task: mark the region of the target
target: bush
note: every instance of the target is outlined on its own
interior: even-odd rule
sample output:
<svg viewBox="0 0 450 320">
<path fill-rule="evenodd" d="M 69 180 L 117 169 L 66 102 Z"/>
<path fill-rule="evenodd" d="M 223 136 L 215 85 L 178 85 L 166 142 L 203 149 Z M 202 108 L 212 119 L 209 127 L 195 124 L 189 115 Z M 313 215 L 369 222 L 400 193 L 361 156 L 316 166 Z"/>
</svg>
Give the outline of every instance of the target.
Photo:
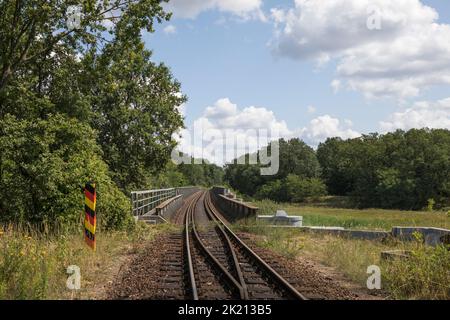
<svg viewBox="0 0 450 320">
<path fill-rule="evenodd" d="M 427 200 L 427 206 L 426 210 L 429 211 L 433 211 L 434 209 L 435 204 L 435 200 L 432 198 L 431 198 Z"/>
<path fill-rule="evenodd" d="M 303 178 L 297 175 L 289 174 L 285 179 L 272 181 L 262 186 L 256 194 L 256 199 L 270 199 L 279 202 L 303 202 L 308 198 L 317 199 L 327 194 L 326 187 L 322 180 L 315 178 Z"/>
<path fill-rule="evenodd" d="M 101 160 L 101 151 L 95 140 L 95 132 L 88 126 L 83 124 L 76 120 L 60 115 L 50 116 L 46 119 L 33 121 L 27 120 L 19 120 L 12 116 L 7 115 L 0 122 L 0 151 L 0 188 L 6 192 L 0 193 L 0 222 L 29 222 L 33 224 L 47 223 L 49 225 L 62 225 L 69 226 L 80 221 L 84 205 L 84 197 L 80 188 L 89 180 L 97 181 L 98 187 L 98 210 L 100 226 L 106 228 L 115 228 L 125 226 L 129 220 L 130 205 L 128 199 L 115 185 L 110 179 L 107 165 Z"/>
<path fill-rule="evenodd" d="M 276 180 L 269 182 L 261 186 L 255 196 L 258 199 L 268 199 L 279 202 L 283 202 L 288 201 L 287 195 L 287 191 L 283 180 Z"/>
<path fill-rule="evenodd" d="M 279 209 L 279 207 L 276 203 L 271 200 L 267 199 L 263 199 L 263 200 L 255 202 L 254 204 L 259 208 L 258 213 L 262 215 L 272 215 L 276 213 L 277 209 Z"/>
<path fill-rule="evenodd" d="M 327 194 L 325 184 L 319 179 L 315 178 L 303 179 L 298 176 L 292 175 L 288 175 L 285 182 L 287 190 L 288 196 L 291 202 L 297 202 L 297 203 L 305 201 L 306 198 L 318 199 L 318 198 Z"/>
<path fill-rule="evenodd" d="M 450 253 L 445 246 L 427 247 L 420 244 L 415 249 L 411 251 L 411 255 L 408 259 L 402 260 L 396 260 L 386 265 L 385 279 L 388 289 L 392 294 L 394 298 L 402 299 L 403 298 L 428 299 L 450 299 Z"/>
</svg>

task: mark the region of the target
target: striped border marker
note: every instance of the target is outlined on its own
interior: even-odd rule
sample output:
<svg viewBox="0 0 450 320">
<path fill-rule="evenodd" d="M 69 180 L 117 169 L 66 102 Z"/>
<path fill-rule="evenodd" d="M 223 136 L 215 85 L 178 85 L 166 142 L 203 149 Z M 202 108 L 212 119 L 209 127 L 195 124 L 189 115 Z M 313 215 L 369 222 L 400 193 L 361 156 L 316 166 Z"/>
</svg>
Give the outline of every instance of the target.
<svg viewBox="0 0 450 320">
<path fill-rule="evenodd" d="M 91 182 L 87 182 L 84 189 L 85 199 L 85 216 L 84 225 L 85 229 L 84 231 L 85 241 L 89 247 L 91 247 L 95 252 L 96 248 L 96 238 L 95 240 L 96 226 L 96 184 Z"/>
</svg>

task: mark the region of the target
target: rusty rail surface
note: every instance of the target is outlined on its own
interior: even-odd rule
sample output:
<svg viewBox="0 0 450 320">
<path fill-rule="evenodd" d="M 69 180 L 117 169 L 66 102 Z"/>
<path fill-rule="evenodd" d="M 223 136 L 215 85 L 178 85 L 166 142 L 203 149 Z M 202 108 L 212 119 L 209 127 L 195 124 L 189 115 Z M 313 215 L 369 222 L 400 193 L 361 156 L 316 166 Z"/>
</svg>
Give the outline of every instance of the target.
<svg viewBox="0 0 450 320">
<path fill-rule="evenodd" d="M 211 193 L 202 191 L 192 197 L 184 210 L 181 210 L 184 215 L 184 244 L 187 273 L 187 290 L 189 298 L 196 300 L 203 299 L 287 299 L 306 300 L 306 298 L 242 241 L 226 224 L 211 200 Z"/>
</svg>

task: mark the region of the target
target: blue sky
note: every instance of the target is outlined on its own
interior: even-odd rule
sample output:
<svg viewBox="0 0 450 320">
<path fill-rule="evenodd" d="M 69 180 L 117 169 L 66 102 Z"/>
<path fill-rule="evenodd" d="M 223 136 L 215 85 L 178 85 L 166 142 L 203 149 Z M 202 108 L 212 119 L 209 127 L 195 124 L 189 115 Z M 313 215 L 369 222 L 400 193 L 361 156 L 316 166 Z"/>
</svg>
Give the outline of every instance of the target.
<svg viewBox="0 0 450 320">
<path fill-rule="evenodd" d="M 193 1 L 197 14 L 185 15 L 188 4 L 177 0 L 173 4 L 174 16 L 171 21 L 158 26 L 155 33 L 144 36 L 147 47 L 153 51 L 153 60 L 163 62 L 170 67 L 174 75 L 182 84 L 182 90 L 189 100 L 185 108 L 186 124 L 189 128 L 198 119 L 204 117 L 206 107 L 215 105 L 218 99 L 227 98 L 241 110 L 254 105 L 272 112 L 277 121 L 284 121 L 290 130 L 297 133 L 311 144 L 317 144 L 333 131 L 314 136 L 311 121 L 325 115 L 340 121 L 343 131 L 362 133 L 399 128 L 404 129 L 420 125 L 435 127 L 447 127 L 450 116 L 446 113 L 439 113 L 439 117 L 447 121 L 436 121 L 437 114 L 423 116 L 430 122 L 417 121 L 417 115 L 406 112 L 419 101 L 425 101 L 433 106 L 438 102 L 450 97 L 449 74 L 430 74 L 428 70 L 434 67 L 435 57 L 423 58 L 424 52 L 413 53 L 429 46 L 425 43 L 414 42 L 417 48 L 408 47 L 409 41 L 414 36 L 402 30 L 396 38 L 383 37 L 373 41 L 382 51 L 396 41 L 400 44 L 405 43 L 404 52 L 411 50 L 412 54 L 405 57 L 413 64 L 422 65 L 423 72 L 414 67 L 409 78 L 422 79 L 413 85 L 420 92 L 408 95 L 402 92 L 404 78 L 391 81 L 389 73 L 382 90 L 366 89 L 373 84 L 369 81 L 361 83 L 359 78 L 342 76 L 337 70 L 343 65 L 352 68 L 357 62 L 347 66 L 346 59 L 355 55 L 349 51 L 330 49 L 328 62 L 319 67 L 316 57 L 304 57 L 305 52 L 327 50 L 327 36 L 336 48 L 343 47 L 338 42 L 345 42 L 351 35 L 346 35 L 344 26 L 335 36 L 325 33 L 314 34 L 314 23 L 322 26 L 341 14 L 347 6 L 352 10 L 355 0 L 338 0 L 341 9 L 329 8 L 325 21 L 318 21 L 321 8 L 321 0 L 305 0 L 313 4 L 308 12 L 305 8 L 295 8 L 294 1 L 245 0 L 254 8 L 242 11 L 229 8 L 220 4 L 221 0 L 209 0 L 217 4 L 203 9 Z M 442 0 L 405 0 L 415 3 L 409 11 L 412 20 L 428 29 L 434 23 L 443 26 L 439 34 L 445 35 L 446 25 L 450 24 L 450 2 Z M 276 50 L 278 44 L 289 44 L 306 35 L 313 48 L 303 46 L 283 53 L 284 49 Z M 360 51 L 372 43 L 361 38 L 361 44 L 356 41 L 344 49 L 356 51 L 361 60 L 366 58 Z M 402 5 L 387 5 L 389 1 L 379 0 L 373 2 L 385 9 L 401 14 Z M 330 82 L 337 79 L 350 82 L 346 87 L 334 92 Z M 285 17 L 276 24 L 271 8 L 283 9 Z M 433 8 L 439 15 L 439 19 L 422 19 L 428 12 L 425 6 Z M 298 24 L 293 35 L 282 33 L 290 21 Z M 302 26 L 301 14 L 311 21 L 312 26 Z M 380 66 L 375 58 L 368 62 L 379 70 Z M 445 53 L 446 45 L 430 51 Z M 388 88 L 397 86 L 402 88 L 392 94 Z M 443 71 L 449 66 L 441 55 Z M 373 74 L 364 75 L 363 80 L 375 79 Z M 392 61 L 405 61 L 401 54 Z M 265 19 L 258 18 L 254 12 L 263 13 Z M 388 73 L 392 68 L 389 63 L 384 62 Z M 313 44 L 319 37 L 325 43 Z M 388 22 L 389 28 L 398 29 L 395 25 Z M 286 17 L 291 9 L 291 21 Z M 282 32 L 281 36 L 276 36 L 277 30 Z M 387 120 L 386 126 L 379 124 Z M 421 60 L 429 61 L 429 66 Z M 234 0 L 222 0 L 229 3 Z M 349 21 L 349 30 L 353 22 Z M 387 30 L 387 34 L 396 32 Z M 398 72 L 410 72 L 402 69 Z"/>
</svg>

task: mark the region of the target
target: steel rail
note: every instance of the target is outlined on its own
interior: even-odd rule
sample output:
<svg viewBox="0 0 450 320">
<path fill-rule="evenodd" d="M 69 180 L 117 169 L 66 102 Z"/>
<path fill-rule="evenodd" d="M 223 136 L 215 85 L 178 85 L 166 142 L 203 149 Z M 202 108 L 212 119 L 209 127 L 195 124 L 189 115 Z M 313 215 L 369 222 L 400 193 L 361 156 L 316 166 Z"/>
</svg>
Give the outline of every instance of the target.
<svg viewBox="0 0 450 320">
<path fill-rule="evenodd" d="M 249 297 L 247 285 L 244 279 L 242 270 L 239 263 L 235 250 L 228 235 L 227 234 L 215 217 L 212 211 L 213 205 L 210 198 L 208 193 L 205 199 L 204 203 L 205 209 L 210 220 L 215 223 L 217 228 L 225 240 L 228 248 L 232 255 L 233 262 L 238 280 L 243 290 L 242 299 L 248 301 Z"/>
<path fill-rule="evenodd" d="M 190 219 L 192 226 L 192 231 L 193 237 L 199 245 L 201 249 L 208 259 L 209 259 L 210 263 L 224 275 L 224 279 L 230 288 L 238 291 L 241 299 L 244 299 L 245 297 L 244 291 L 240 283 L 236 281 L 232 274 L 222 265 L 214 255 L 206 246 L 202 240 L 197 228 L 195 221 L 195 204 L 194 209 L 187 213 L 191 215 Z M 199 200 L 200 196 L 195 202 L 196 205 Z M 202 197 L 205 193 L 203 191 Z"/>
<path fill-rule="evenodd" d="M 208 201 L 212 204 L 211 211 L 216 220 L 223 228 L 226 232 L 242 250 L 245 254 L 257 263 L 264 271 L 272 277 L 276 282 L 284 291 L 288 293 L 294 298 L 298 300 L 309 300 L 299 292 L 286 280 L 269 265 L 257 254 L 250 248 L 228 227 L 220 217 L 220 215 L 215 207 L 212 203 L 210 193 L 209 191 L 207 195 Z"/>
<path fill-rule="evenodd" d="M 193 263 L 191 251 L 191 247 L 189 234 L 190 218 L 190 212 L 194 209 L 197 202 L 200 197 L 201 197 L 202 193 L 198 191 L 198 196 L 196 195 L 193 196 L 186 210 L 185 217 L 185 246 L 187 256 L 188 270 L 191 293 L 193 300 L 199 300 L 198 292 L 196 283 Z"/>
</svg>

